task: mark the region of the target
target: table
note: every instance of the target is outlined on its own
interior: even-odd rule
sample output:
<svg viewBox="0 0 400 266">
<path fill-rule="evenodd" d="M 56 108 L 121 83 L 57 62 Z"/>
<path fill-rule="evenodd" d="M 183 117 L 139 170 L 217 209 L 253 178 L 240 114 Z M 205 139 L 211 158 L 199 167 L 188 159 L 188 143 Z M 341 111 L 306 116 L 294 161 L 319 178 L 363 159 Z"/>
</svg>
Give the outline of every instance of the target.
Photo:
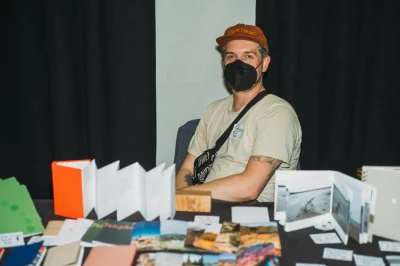
<svg viewBox="0 0 400 266">
<path fill-rule="evenodd" d="M 380 252 L 378 244 L 378 240 L 386 240 L 386 239 L 374 236 L 374 242 L 360 245 L 354 240 L 350 238 L 347 245 L 339 244 L 316 245 L 308 235 L 315 233 L 324 233 L 312 227 L 291 232 L 285 232 L 282 226 L 279 225 L 279 231 L 282 247 L 282 256 L 280 259 L 280 265 L 285 266 L 295 266 L 296 262 L 309 263 L 318 263 L 327 265 L 355 265 L 354 262 L 349 262 L 329 260 L 323 259 L 322 256 L 324 247 L 338 248 L 343 249 L 353 250 L 355 254 L 383 257 L 387 255 L 400 255 L 399 253 Z M 260 203 L 255 201 L 236 203 L 214 200 L 212 202 L 212 211 L 208 213 L 182 212 L 177 212 L 174 219 L 179 220 L 193 221 L 195 215 L 214 215 L 220 217 L 220 222 L 231 221 L 231 206 L 253 206 L 268 207 L 271 221 L 273 218 L 273 203 Z M 34 200 L 35 205 L 45 227 L 48 221 L 53 220 L 64 220 L 64 217 L 54 215 L 54 208 L 52 200 Z M 125 219 L 126 220 L 136 222 L 144 220 L 140 213 L 136 213 Z M 113 213 L 103 219 L 116 219 L 116 213 Z M 87 218 L 90 219 L 97 219 L 93 210 Z M 85 248 L 85 258 L 91 249 Z M 4 262 L 7 252 L 0 262 Z"/>
</svg>

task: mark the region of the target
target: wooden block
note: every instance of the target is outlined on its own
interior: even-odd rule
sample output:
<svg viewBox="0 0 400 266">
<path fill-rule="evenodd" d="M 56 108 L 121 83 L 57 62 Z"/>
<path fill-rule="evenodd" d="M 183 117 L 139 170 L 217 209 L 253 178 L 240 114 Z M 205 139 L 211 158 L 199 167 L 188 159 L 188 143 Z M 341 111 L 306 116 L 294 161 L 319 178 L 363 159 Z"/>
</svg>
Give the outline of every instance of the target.
<svg viewBox="0 0 400 266">
<path fill-rule="evenodd" d="M 197 212 L 210 212 L 211 210 L 211 191 L 191 191 L 187 190 L 189 191 L 177 191 L 176 193 L 175 200 L 176 198 L 175 205 L 176 211 Z"/>
</svg>

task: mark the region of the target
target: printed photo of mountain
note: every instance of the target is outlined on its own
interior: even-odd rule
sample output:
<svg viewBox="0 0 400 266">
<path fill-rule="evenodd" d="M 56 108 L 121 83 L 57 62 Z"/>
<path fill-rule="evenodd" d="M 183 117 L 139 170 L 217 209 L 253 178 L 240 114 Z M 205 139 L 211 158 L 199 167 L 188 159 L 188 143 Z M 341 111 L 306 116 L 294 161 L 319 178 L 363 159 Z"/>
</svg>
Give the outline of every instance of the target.
<svg viewBox="0 0 400 266">
<path fill-rule="evenodd" d="M 162 249 L 171 250 L 185 250 L 184 243 L 187 231 L 188 225 L 188 221 L 172 220 L 166 220 L 161 222 L 160 229 L 160 245 Z"/>
<path fill-rule="evenodd" d="M 131 245 L 132 245 L 138 248 L 138 250 L 160 250 L 160 221 L 142 221 L 135 224 L 132 235 L 131 241 Z"/>
</svg>

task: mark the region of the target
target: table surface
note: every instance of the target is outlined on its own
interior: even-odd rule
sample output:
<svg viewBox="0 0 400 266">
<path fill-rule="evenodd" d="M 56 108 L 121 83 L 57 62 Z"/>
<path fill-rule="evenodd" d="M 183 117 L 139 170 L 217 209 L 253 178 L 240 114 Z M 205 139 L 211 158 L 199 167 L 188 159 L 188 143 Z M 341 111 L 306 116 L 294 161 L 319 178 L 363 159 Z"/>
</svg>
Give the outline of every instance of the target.
<svg viewBox="0 0 400 266">
<path fill-rule="evenodd" d="M 279 225 L 279 231 L 282 247 L 282 256 L 280 259 L 280 265 L 287 266 L 295 266 L 296 262 L 307 263 L 318 263 L 327 265 L 355 265 L 354 260 L 350 262 L 322 259 L 323 249 L 327 247 L 342 249 L 353 250 L 354 254 L 383 257 L 387 255 L 400 255 L 399 253 L 381 252 L 378 245 L 378 241 L 387 239 L 374 236 L 372 243 L 364 244 L 360 245 L 354 240 L 350 238 L 347 245 L 339 244 L 330 244 L 316 245 L 308 235 L 318 233 L 325 233 L 312 227 L 290 232 L 285 232 L 282 226 Z M 273 220 L 273 203 L 260 203 L 255 201 L 239 203 L 226 202 L 213 200 L 212 205 L 212 209 L 210 213 L 185 212 L 176 212 L 174 219 L 177 220 L 194 221 L 195 215 L 214 215 L 220 217 L 220 222 L 231 221 L 231 206 L 245 206 L 268 207 L 270 219 Z M 53 220 L 64 220 L 64 217 L 54 215 L 53 200 L 34 200 L 34 203 L 41 218 L 44 226 L 46 226 L 48 221 Z M 123 220 L 135 222 L 144 220 L 140 213 L 136 213 Z M 113 213 L 103 219 L 112 219 L 116 220 L 116 213 Z M 93 210 L 87 218 L 90 219 L 97 219 Z M 0 262 L 0 266 L 4 261 L 9 249 L 7 250 Z M 91 249 L 85 248 L 85 258 Z"/>
</svg>

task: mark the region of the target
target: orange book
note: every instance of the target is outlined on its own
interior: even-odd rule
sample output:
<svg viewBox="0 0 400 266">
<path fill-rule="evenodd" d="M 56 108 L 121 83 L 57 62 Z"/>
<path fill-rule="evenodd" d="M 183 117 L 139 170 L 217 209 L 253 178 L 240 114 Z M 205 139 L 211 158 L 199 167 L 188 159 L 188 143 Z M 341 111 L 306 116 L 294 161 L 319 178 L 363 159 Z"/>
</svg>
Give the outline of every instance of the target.
<svg viewBox="0 0 400 266">
<path fill-rule="evenodd" d="M 137 251 L 137 248 L 133 246 L 115 246 L 111 247 L 107 246 L 99 246 L 91 249 L 91 250 L 83 266 L 110 266 L 108 265 L 128 266 L 132 265 Z"/>
<path fill-rule="evenodd" d="M 54 204 L 54 211 L 56 215 L 77 219 L 86 217 L 95 206 L 95 182 L 97 166 L 96 165 L 95 160 L 86 159 L 84 160 L 56 161 L 51 163 L 52 173 L 53 192 Z"/>
</svg>

